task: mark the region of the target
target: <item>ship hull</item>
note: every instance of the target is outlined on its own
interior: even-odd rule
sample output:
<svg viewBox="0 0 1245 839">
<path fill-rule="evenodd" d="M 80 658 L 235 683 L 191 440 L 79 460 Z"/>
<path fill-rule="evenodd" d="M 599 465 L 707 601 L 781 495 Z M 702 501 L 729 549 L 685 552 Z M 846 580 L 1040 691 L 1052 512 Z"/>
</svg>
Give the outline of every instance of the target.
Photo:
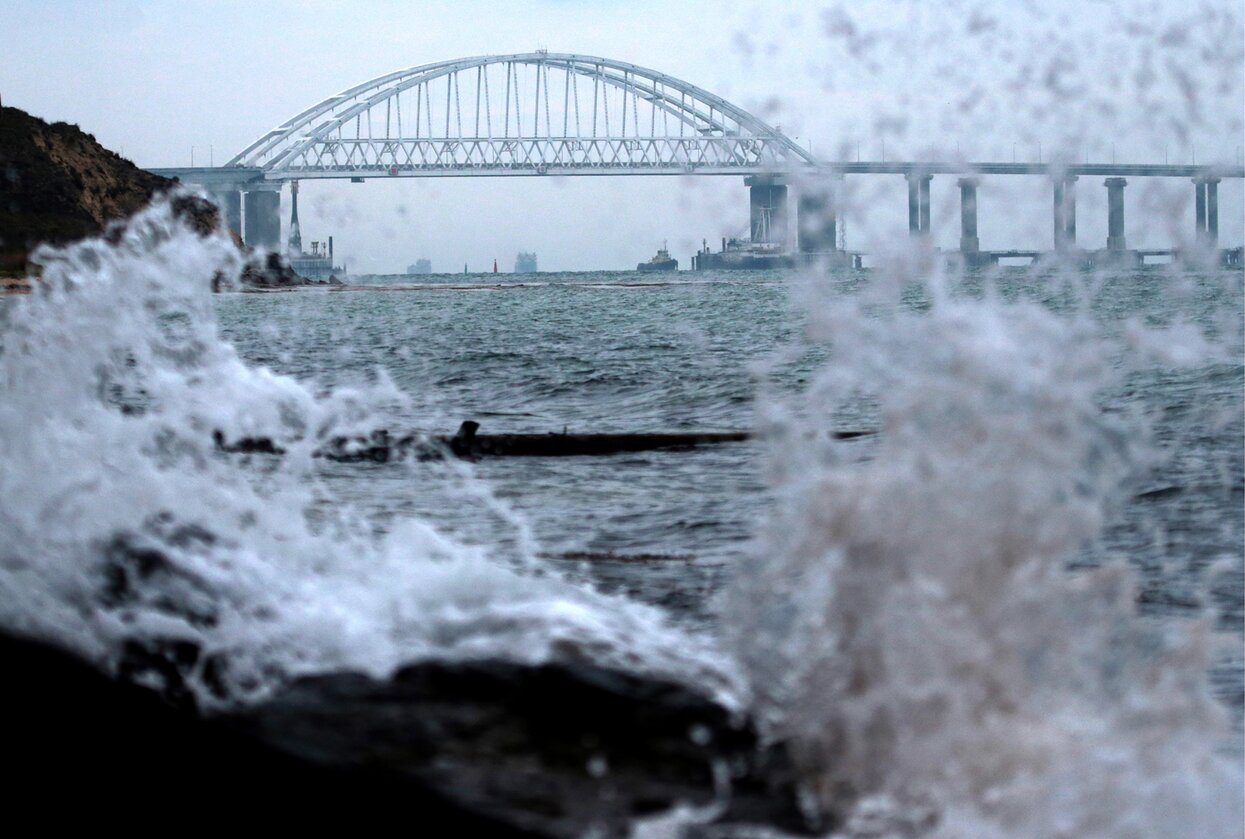
<svg viewBox="0 0 1245 839">
<path fill-rule="evenodd" d="M 669 272 L 678 270 L 678 262 L 675 258 L 667 260 L 638 263 L 636 270 L 640 272 Z"/>
<path fill-rule="evenodd" d="M 696 266 L 699 270 L 716 269 L 747 269 L 751 270 L 764 269 L 780 269 L 793 267 L 796 263 L 792 255 L 787 253 L 770 254 L 726 251 L 717 253 L 701 252 L 697 257 Z"/>
</svg>

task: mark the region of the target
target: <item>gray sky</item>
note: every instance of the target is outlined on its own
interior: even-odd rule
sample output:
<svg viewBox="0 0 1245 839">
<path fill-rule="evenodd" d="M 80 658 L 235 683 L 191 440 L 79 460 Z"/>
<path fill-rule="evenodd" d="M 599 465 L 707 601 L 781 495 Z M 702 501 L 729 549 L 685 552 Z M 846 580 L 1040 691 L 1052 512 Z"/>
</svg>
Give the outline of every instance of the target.
<svg viewBox="0 0 1245 839">
<path fill-rule="evenodd" d="M 607 56 L 660 70 L 715 92 L 782 127 L 821 157 L 888 157 L 963 157 L 974 160 L 1047 159 L 1056 152 L 1090 160 L 1238 162 L 1242 153 L 1243 27 L 1239 1 L 1051 0 L 1044 2 L 763 2 L 474 2 L 203 2 L 0 0 L 4 55 L 0 63 L 0 98 L 44 118 L 76 123 L 144 167 L 186 165 L 224 162 L 265 131 L 335 92 L 395 69 L 461 56 L 546 49 Z M 516 178 L 303 182 L 304 239 L 333 236 L 356 272 L 396 272 L 423 255 L 439 270 L 485 270 L 495 257 L 506 271 L 520 248 L 537 251 L 544 271 L 632 267 L 666 240 L 684 265 L 701 240 L 742 233 L 747 227 L 746 192 L 739 178 Z M 987 180 L 980 197 L 982 247 L 1043 247 L 1050 242 L 1050 186 L 1040 177 Z M 1127 191 L 1129 244 L 1140 247 L 1168 246 L 1192 235 L 1192 186 L 1185 181 L 1133 181 Z M 907 189 L 899 176 L 849 179 L 848 246 L 874 249 L 904 235 Z M 1083 247 L 1105 242 L 1105 192 L 1099 179 L 1083 178 L 1079 186 L 1078 233 Z M 940 244 L 954 248 L 958 235 L 958 200 L 951 177 L 933 181 L 934 228 Z M 1239 180 L 1220 185 L 1221 242 L 1242 243 L 1242 188 Z"/>
</svg>

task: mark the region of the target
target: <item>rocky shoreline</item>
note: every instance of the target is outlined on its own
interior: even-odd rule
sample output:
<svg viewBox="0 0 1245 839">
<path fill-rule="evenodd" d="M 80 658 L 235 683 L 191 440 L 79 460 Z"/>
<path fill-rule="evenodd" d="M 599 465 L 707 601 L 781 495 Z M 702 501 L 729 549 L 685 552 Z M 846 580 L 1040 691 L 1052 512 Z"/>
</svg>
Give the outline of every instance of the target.
<svg viewBox="0 0 1245 839">
<path fill-rule="evenodd" d="M 160 195 L 178 189 L 178 182 L 152 174 L 99 144 L 93 136 L 66 122 L 48 123 L 16 108 L 0 107 L 0 293 L 28 293 L 41 268 L 31 257 L 41 244 L 64 245 L 90 236 L 107 235 L 111 225 L 122 223 Z M 278 253 L 259 253 L 245 246 L 236 234 L 228 233 L 247 258 L 240 280 L 244 288 L 268 289 L 331 284 L 312 281 L 298 275 Z M 203 236 L 222 228 L 219 208 L 207 201 L 185 193 L 176 200 L 190 213 L 192 226 Z"/>
</svg>

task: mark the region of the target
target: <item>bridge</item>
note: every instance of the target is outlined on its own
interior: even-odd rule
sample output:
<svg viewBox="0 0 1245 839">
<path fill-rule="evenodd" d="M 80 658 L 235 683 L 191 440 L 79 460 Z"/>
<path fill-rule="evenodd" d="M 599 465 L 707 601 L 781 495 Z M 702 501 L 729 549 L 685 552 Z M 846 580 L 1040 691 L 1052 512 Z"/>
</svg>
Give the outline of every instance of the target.
<svg viewBox="0 0 1245 839">
<path fill-rule="evenodd" d="M 1123 190 L 1127 177 L 1179 177 L 1194 181 L 1199 240 L 1215 245 L 1218 233 L 1217 185 L 1221 178 L 1245 178 L 1245 167 L 1174 165 L 819 161 L 772 125 L 696 85 L 647 68 L 601 57 L 541 52 L 466 58 L 423 65 L 383 75 L 329 97 L 261 136 L 222 167 L 152 169 L 156 173 L 205 187 L 222 206 L 228 223 L 252 245 L 277 248 L 280 240 L 280 193 L 283 183 L 325 178 L 466 177 L 586 175 L 742 175 L 750 189 L 751 234 L 754 241 L 788 241 L 788 185 L 799 189 L 797 241 L 802 252 L 834 252 L 838 246 L 834 207 L 838 181 L 847 175 L 904 175 L 909 185 L 909 229 L 915 237 L 929 232 L 929 183 L 934 175 L 959 175 L 962 216 L 961 251 L 977 255 L 976 184 L 985 175 L 1041 175 L 1053 183 L 1055 249 L 1075 248 L 1075 181 L 1082 176 L 1105 176 L 1109 199 L 1108 250 L 1125 251 Z"/>
</svg>

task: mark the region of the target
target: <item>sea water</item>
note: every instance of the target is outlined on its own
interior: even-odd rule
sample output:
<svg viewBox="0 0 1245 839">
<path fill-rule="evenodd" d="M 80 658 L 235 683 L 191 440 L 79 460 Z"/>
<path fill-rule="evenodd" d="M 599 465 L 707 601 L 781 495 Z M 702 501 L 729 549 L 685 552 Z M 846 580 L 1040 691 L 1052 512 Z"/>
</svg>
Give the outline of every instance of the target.
<svg viewBox="0 0 1245 839">
<path fill-rule="evenodd" d="M 376 278 L 346 290 L 209 294 L 213 275 L 236 276 L 239 260 L 224 237 L 197 238 L 160 205 L 142 215 L 117 245 L 95 242 L 43 254 L 45 286 L 30 297 L 5 299 L 0 345 L 0 618 L 6 627 L 66 643 L 108 668 L 125 638 L 184 636 L 230 662 L 224 689 L 197 684 L 207 705 L 254 702 L 290 676 L 348 666 L 382 674 L 407 659 L 500 656 L 532 661 L 566 653 L 690 682 L 760 713 L 769 735 L 792 742 L 811 802 L 852 812 L 848 835 L 1044 836 L 1239 835 L 1241 822 L 1242 454 L 1242 274 L 1160 267 L 1094 272 L 1012 269 L 962 276 L 921 258 L 877 271 L 675 275 L 657 280 L 627 272 L 500 277 Z M 758 430 L 755 442 L 610 457 L 344 464 L 313 456 L 327 438 L 379 428 L 449 434 L 466 418 L 493 432 Z M 182 576 L 122 604 L 107 602 L 102 555 L 118 533 L 167 552 Z M 217 429 L 229 437 L 269 435 L 287 449 L 285 456 L 221 454 L 211 443 Z M 209 606 L 216 618 L 206 624 L 172 601 Z M 874 432 L 837 443 L 829 430 Z"/>
</svg>

